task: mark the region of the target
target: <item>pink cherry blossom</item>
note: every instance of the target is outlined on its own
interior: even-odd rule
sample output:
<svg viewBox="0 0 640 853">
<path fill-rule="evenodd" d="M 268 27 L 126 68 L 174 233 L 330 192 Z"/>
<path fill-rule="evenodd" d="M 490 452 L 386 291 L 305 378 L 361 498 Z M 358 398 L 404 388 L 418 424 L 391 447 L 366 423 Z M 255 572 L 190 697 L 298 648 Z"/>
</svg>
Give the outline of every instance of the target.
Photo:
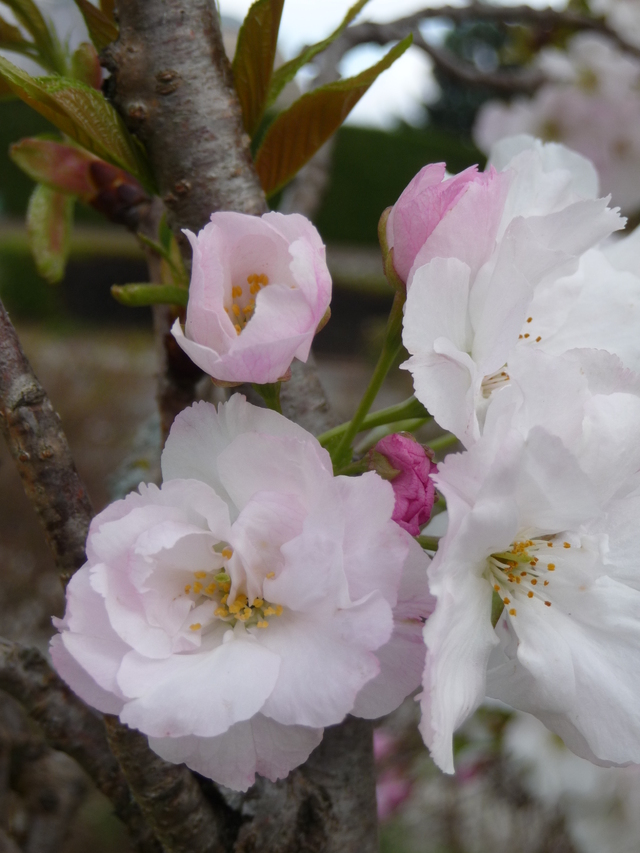
<svg viewBox="0 0 640 853">
<path fill-rule="evenodd" d="M 426 165 L 412 180 L 405 189 L 392 209 L 386 227 L 388 246 L 394 250 L 394 267 L 400 278 L 409 284 L 412 270 L 438 254 L 438 227 L 442 220 L 454 218 L 457 222 L 448 224 L 455 228 L 459 228 L 458 219 L 462 224 L 472 216 L 475 228 L 481 232 L 492 231 L 497 232 L 504 203 L 504 198 L 508 185 L 508 178 L 498 174 L 492 169 L 485 173 L 478 173 L 477 166 L 473 166 L 455 176 L 444 179 L 446 167 L 444 163 Z M 452 211 L 459 207 L 454 216 Z"/>
<path fill-rule="evenodd" d="M 331 296 L 331 280 L 325 259 L 325 248 L 315 227 L 302 215 L 271 212 L 259 218 L 234 212 L 218 212 L 211 215 L 211 221 L 196 235 L 186 232 L 194 250 L 185 331 L 177 320 L 171 330 L 178 343 L 194 362 L 215 379 L 227 383 L 252 382 L 262 384 L 276 381 L 285 375 L 293 359 L 307 360 L 314 335 L 329 307 Z"/>
<path fill-rule="evenodd" d="M 382 439 L 375 447 L 372 453 L 372 463 L 375 470 L 376 454 L 382 455 L 392 470 L 398 472 L 390 478 L 395 496 L 393 519 L 413 536 L 418 536 L 420 529 L 430 518 L 435 498 L 435 488 L 431 475 L 437 472 L 437 466 L 429 457 L 424 449 L 410 434 L 393 434 Z"/>
<path fill-rule="evenodd" d="M 245 790 L 259 773 L 275 781 L 304 761 L 321 740 L 324 727 L 340 722 L 348 712 L 371 718 L 391 712 L 419 683 L 425 652 L 421 637 L 423 623 L 433 606 L 426 582 L 428 559 L 416 543 L 393 520 L 393 487 L 372 471 L 358 478 L 334 477 L 329 455 L 308 432 L 274 412 L 256 407 L 237 394 L 218 409 L 203 401 L 179 414 L 162 455 L 163 486 L 148 485 L 107 507 L 92 523 L 87 543 L 87 562 L 68 585 L 66 614 L 51 645 L 56 670 L 84 701 L 148 735 L 151 747 L 164 758 L 187 766 L 233 789 Z"/>
</svg>

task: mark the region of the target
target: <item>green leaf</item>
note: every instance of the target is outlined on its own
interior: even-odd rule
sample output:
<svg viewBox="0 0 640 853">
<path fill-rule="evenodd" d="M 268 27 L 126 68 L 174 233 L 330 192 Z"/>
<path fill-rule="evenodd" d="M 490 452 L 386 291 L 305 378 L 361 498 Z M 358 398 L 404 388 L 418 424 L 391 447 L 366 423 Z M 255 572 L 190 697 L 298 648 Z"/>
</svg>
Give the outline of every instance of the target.
<svg viewBox="0 0 640 853">
<path fill-rule="evenodd" d="M 87 0 L 75 0 L 76 3 L 83 17 L 92 41 L 98 51 L 100 51 L 118 38 L 119 30 L 112 17 L 111 18 L 100 9 Z"/>
<path fill-rule="evenodd" d="M 2 0 L 13 12 L 20 23 L 26 28 L 33 38 L 44 65 L 59 73 L 65 73 L 66 67 L 64 55 L 54 30 L 49 27 L 36 4 L 31 0 Z"/>
<path fill-rule="evenodd" d="M 120 167 L 132 174 L 150 191 L 154 192 L 154 183 L 141 146 L 129 133 L 119 115 L 98 91 L 80 82 L 60 77 L 33 77 L 0 55 L 0 76 L 19 97 L 77 143 L 100 158 Z"/>
<path fill-rule="evenodd" d="M 250 8 L 239 33 L 233 64 L 234 83 L 242 109 L 245 130 L 250 135 L 254 134 L 263 116 L 269 90 L 276 50 L 278 33 L 284 0 L 256 0 Z"/>
<path fill-rule="evenodd" d="M 188 291 L 184 288 L 171 285 L 165 285 L 141 284 L 112 285 L 111 293 L 118 302 L 131 307 L 139 307 L 157 304 L 173 304 L 186 306 L 188 299 Z"/>
<path fill-rule="evenodd" d="M 26 219 L 29 244 L 39 273 L 51 284 L 57 283 L 63 278 L 70 247 L 70 236 L 75 199 L 71 196 L 60 193 L 42 184 L 37 184 L 29 202 Z"/>
<path fill-rule="evenodd" d="M 349 10 L 337 29 L 332 32 L 327 38 L 315 44 L 305 48 L 298 56 L 285 63 L 273 72 L 266 105 L 266 109 L 273 104 L 282 90 L 295 76 L 302 67 L 307 64 L 318 54 L 326 49 L 336 40 L 359 13 L 369 0 L 358 0 Z"/>
<path fill-rule="evenodd" d="M 338 81 L 318 88 L 302 96 L 288 109 L 279 114 L 268 129 L 256 157 L 255 165 L 265 193 L 270 196 L 284 186 L 328 139 L 343 122 L 351 110 L 377 77 L 405 52 L 412 43 L 411 34 L 395 46 L 375 65 L 354 77 Z"/>
</svg>

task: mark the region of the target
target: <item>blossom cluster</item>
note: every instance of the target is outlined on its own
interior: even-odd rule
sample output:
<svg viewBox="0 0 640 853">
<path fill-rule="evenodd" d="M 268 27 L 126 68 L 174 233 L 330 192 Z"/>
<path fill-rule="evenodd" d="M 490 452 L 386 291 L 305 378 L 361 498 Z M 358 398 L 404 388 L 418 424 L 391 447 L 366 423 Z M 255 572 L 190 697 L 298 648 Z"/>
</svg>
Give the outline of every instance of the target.
<svg viewBox="0 0 640 853">
<path fill-rule="evenodd" d="M 637 58 L 616 49 L 608 39 L 596 33 L 578 33 L 569 40 L 565 52 L 555 48 L 544 48 L 535 60 L 546 81 L 531 98 L 520 96 L 507 103 L 497 100 L 486 103 L 479 112 L 474 129 L 474 138 L 479 147 L 486 152 L 500 139 L 519 133 L 528 133 L 545 140 L 561 142 L 587 157 L 594 163 L 601 179 L 603 191 L 612 194 L 613 202 L 630 214 L 640 209 L 640 63 Z M 640 20 L 637 3 L 632 1 L 629 6 L 635 6 L 635 29 L 640 34 Z M 615 3 L 615 11 L 623 12 L 622 4 Z M 625 37 L 631 29 L 625 26 Z"/>
<path fill-rule="evenodd" d="M 452 192 L 462 177 L 426 182 L 430 166 L 408 187 L 388 222 L 395 229 L 402 206 L 420 207 L 417 198 L 427 192 L 441 200 L 439 221 L 430 221 L 425 241 L 395 265 L 399 274 L 409 266 L 404 334 L 416 394 L 439 422 L 457 436 L 466 449 L 440 462 L 434 482 L 447 501 L 448 529 L 428 570 L 431 592 L 438 602 L 423 631 L 428 654 L 423 683 L 421 731 L 436 763 L 448 773 L 454 768 L 453 733 L 488 696 L 535 715 L 577 754 L 601 765 L 640 762 L 640 721 L 637 715 L 640 655 L 640 573 L 637 518 L 640 508 L 640 396 L 639 361 L 640 280 L 636 233 L 612 243 L 605 240 L 624 223 L 597 195 L 597 179 L 592 164 L 561 146 L 518 136 L 495 146 L 489 171 L 465 180 L 465 192 Z M 390 245 L 400 246 L 394 235 L 388 234 Z"/>
<path fill-rule="evenodd" d="M 385 219 L 383 246 L 405 303 L 402 334 L 416 398 L 465 448 L 438 465 L 413 437 L 400 433 L 384 437 L 364 458 L 344 466 L 317 439 L 276 411 L 255 406 L 237 393 L 218 407 L 200 401 L 177 416 L 162 455 L 163 485 L 146 485 L 102 511 L 93 521 L 87 543 L 87 562 L 67 587 L 67 609 L 51 648 L 57 671 L 87 703 L 146 734 L 155 752 L 239 791 L 250 787 L 258 773 L 275 781 L 306 760 L 329 727 L 350 714 L 372 719 L 390 713 L 422 683 L 420 729 L 436 763 L 448 773 L 454 769 L 453 733 L 488 696 L 534 714 L 576 753 L 600 764 L 640 763 L 640 615 L 640 441 L 640 235 L 611 240 L 625 222 L 598 192 L 597 172 L 588 160 L 560 145 L 520 135 L 497 144 L 486 172 L 473 167 L 451 178 L 442 164 L 429 164 L 414 178 Z M 306 359 L 316 329 L 328 311 L 331 283 L 319 234 L 303 217 L 270 213 L 259 219 L 218 212 L 196 238 L 187 325 L 172 330 L 180 345 L 219 383 L 274 383 L 286 376 L 293 357 Z M 449 523 L 433 558 L 419 545 L 437 490 L 446 501 Z"/>
</svg>

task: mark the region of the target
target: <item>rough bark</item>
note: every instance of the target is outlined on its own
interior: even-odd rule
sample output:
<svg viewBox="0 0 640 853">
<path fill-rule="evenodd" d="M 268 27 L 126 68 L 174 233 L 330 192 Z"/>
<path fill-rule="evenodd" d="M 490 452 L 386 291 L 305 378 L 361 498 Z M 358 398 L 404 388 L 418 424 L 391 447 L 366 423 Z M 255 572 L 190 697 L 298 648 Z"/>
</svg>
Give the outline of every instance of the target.
<svg viewBox="0 0 640 853">
<path fill-rule="evenodd" d="M 109 747 L 102 718 L 86 707 L 65 685 L 38 651 L 0 640 L 0 688 L 13 697 L 40 726 L 50 746 L 63 752 L 75 759 L 112 803 L 116 813 L 128 827 L 133 841 L 140 853 L 163 853 L 162 848 L 146 825 L 139 808 L 132 798 L 125 778 Z"/>
<path fill-rule="evenodd" d="M 104 63 L 112 73 L 112 94 L 114 102 L 131 130 L 145 143 L 160 195 L 167 207 L 176 230 L 184 228 L 200 230 L 214 210 L 232 210 L 259 215 L 267 210 L 266 202 L 251 160 L 248 136 L 244 133 L 238 100 L 233 89 L 230 65 L 225 54 L 214 0 L 164 0 L 128 0 L 118 4 L 120 37 L 104 54 Z"/>
<path fill-rule="evenodd" d="M 0 426 L 19 471 L 25 491 L 39 517 L 64 583 L 85 562 L 85 541 L 93 512 L 89 498 L 75 467 L 60 420 L 44 390 L 38 381 L 21 347 L 16 333 L 6 311 L 0 301 Z"/>
<path fill-rule="evenodd" d="M 221 797 L 209 805 L 204 804 L 204 795 L 194 776 L 182 765 L 169 764 L 150 752 L 145 736 L 120 724 L 116 717 L 105 717 L 110 747 L 118 759 L 141 810 L 168 853 L 226 853 L 237 828 L 237 818 Z"/>
</svg>

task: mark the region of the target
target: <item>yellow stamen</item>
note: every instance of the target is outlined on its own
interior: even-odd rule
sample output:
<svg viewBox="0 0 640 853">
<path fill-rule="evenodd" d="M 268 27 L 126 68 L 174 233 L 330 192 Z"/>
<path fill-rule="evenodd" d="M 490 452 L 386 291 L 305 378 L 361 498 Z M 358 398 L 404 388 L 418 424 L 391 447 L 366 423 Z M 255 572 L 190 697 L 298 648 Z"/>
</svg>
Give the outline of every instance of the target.
<svg viewBox="0 0 640 853">
<path fill-rule="evenodd" d="M 196 582 L 195 584 L 194 582 L 193 589 L 194 593 L 198 594 L 202 591 L 203 587 L 203 586 L 200 582 Z"/>
<path fill-rule="evenodd" d="M 190 630 L 195 631 L 196 631 L 202 628 L 201 623 L 195 623 L 190 625 Z"/>
<path fill-rule="evenodd" d="M 511 603 L 509 598 L 505 597 L 503 600 L 503 602 L 505 605 L 509 605 Z"/>
<path fill-rule="evenodd" d="M 229 612 L 227 608 L 223 606 L 219 606 L 214 612 L 214 615 L 220 617 L 225 617 L 229 616 Z"/>
<path fill-rule="evenodd" d="M 234 615 L 238 613 L 242 608 L 242 606 L 239 602 L 235 602 L 229 606 L 229 612 Z"/>
<path fill-rule="evenodd" d="M 232 288 L 232 297 L 235 298 L 241 297 L 243 292 L 242 287 L 238 286 L 239 285 L 234 285 Z"/>
<path fill-rule="evenodd" d="M 233 554 L 233 550 L 229 547 L 225 547 L 221 552 L 221 556 L 225 559 L 230 559 Z"/>
<path fill-rule="evenodd" d="M 551 563 L 549 563 L 548 566 L 548 570 L 550 571 L 554 571 L 556 567 L 555 564 Z"/>
<path fill-rule="evenodd" d="M 191 585 L 187 584 L 184 588 L 184 591 L 187 595 L 191 590 Z"/>
<path fill-rule="evenodd" d="M 207 595 L 211 595 L 215 592 L 216 588 L 216 586 L 215 582 L 212 582 L 206 587 L 204 591 Z"/>
<path fill-rule="evenodd" d="M 551 606 L 551 602 L 549 601 L 545 601 L 545 605 L 550 607 Z"/>
<path fill-rule="evenodd" d="M 239 317 L 241 312 L 239 307 L 236 303 L 232 303 L 232 310 L 233 314 L 237 317 Z"/>
<path fill-rule="evenodd" d="M 494 590 L 497 592 L 501 591 L 500 590 L 500 586 L 497 584 L 494 585 Z"/>
<path fill-rule="evenodd" d="M 516 610 L 515 608 L 511 608 L 509 611 L 509 615 L 514 616 L 516 616 Z"/>
<path fill-rule="evenodd" d="M 529 591 L 527 594 L 528 597 L 531 598 L 534 596 L 534 595 L 533 591 Z"/>
<path fill-rule="evenodd" d="M 277 605 L 276 608 L 276 616 L 281 616 L 283 612 L 283 606 L 281 605 Z"/>
<path fill-rule="evenodd" d="M 257 608 L 262 607 L 263 603 L 264 605 L 264 600 L 261 598 L 255 598 L 253 601 L 252 606 Z"/>
<path fill-rule="evenodd" d="M 276 611 L 274 607 L 270 606 L 269 606 L 265 608 L 264 608 L 263 612 L 265 616 L 275 615 Z"/>
<path fill-rule="evenodd" d="M 259 628 L 264 629 L 262 628 L 267 628 L 269 623 L 265 620 L 262 620 L 257 623 L 256 627 Z"/>
<path fill-rule="evenodd" d="M 198 579 L 202 579 L 206 577 L 207 573 L 204 571 L 197 571 L 199 572 L 194 572 L 194 576 Z"/>
<path fill-rule="evenodd" d="M 266 576 L 267 579 L 271 579 L 275 577 L 275 572 L 269 572 Z"/>
<path fill-rule="evenodd" d="M 239 324 L 235 324 L 234 327 L 237 333 L 237 335 L 240 335 L 242 330 Z"/>
<path fill-rule="evenodd" d="M 563 547 L 567 549 L 571 547 L 570 543 L 566 542 L 564 542 L 563 545 Z"/>
</svg>

